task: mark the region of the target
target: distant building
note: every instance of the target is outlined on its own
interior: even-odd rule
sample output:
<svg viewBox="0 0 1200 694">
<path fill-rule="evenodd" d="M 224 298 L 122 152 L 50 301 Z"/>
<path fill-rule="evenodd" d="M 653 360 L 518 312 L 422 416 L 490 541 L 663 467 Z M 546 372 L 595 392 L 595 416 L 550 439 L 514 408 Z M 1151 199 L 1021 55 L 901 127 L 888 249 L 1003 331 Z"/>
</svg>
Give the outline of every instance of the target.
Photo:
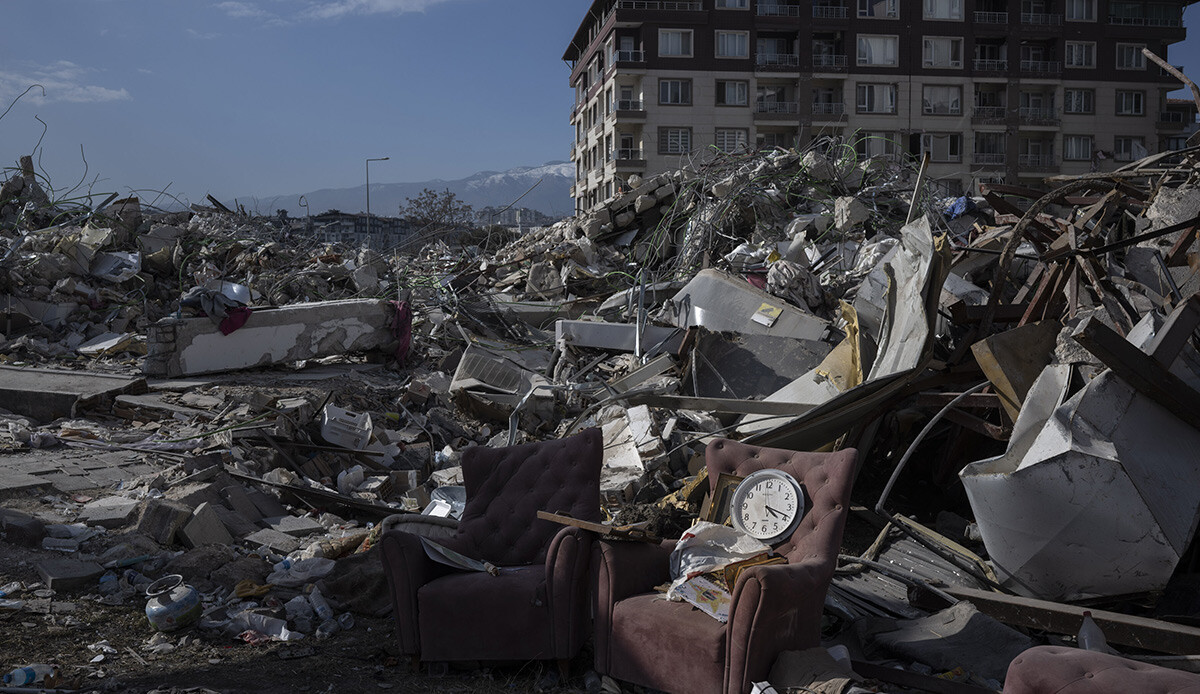
<svg viewBox="0 0 1200 694">
<path fill-rule="evenodd" d="M 511 208 L 500 211 L 502 208 L 493 207 L 489 206 L 476 211 L 476 222 L 481 226 L 493 224 L 509 227 L 515 227 L 520 226 L 524 228 L 548 226 L 563 218 L 551 216 L 530 208 Z"/>
<path fill-rule="evenodd" d="M 384 217 L 372 214 L 369 219 L 365 213 L 344 213 L 337 210 L 329 210 L 312 217 L 312 234 L 321 241 L 327 243 L 341 243 L 368 247 L 380 251 L 389 249 L 401 243 L 411 234 L 411 228 L 402 219 L 391 217 Z"/>
<path fill-rule="evenodd" d="M 930 174 L 948 194 L 966 191 L 981 181 L 1036 182 L 1049 175 L 1086 173 L 1178 145 L 1194 118 L 1166 97 L 1181 85 L 1140 52 L 1146 47 L 1166 60 L 1169 46 L 1186 38 L 1181 11 L 1196 0 L 670 0 L 594 0 L 563 57 L 572 66 L 575 183 L 571 191 L 580 212 L 612 196 L 627 178 L 678 168 L 692 152 L 712 148 L 728 152 L 776 146 L 801 147 L 821 136 L 835 137 L 863 155 L 931 154 Z"/>
</svg>

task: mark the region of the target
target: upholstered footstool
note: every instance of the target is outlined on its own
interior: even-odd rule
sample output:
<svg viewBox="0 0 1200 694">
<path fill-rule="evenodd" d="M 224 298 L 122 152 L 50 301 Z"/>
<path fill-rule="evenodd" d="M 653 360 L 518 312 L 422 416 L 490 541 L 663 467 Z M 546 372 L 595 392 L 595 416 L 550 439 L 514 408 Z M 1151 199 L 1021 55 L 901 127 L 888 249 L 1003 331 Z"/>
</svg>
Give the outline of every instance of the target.
<svg viewBox="0 0 1200 694">
<path fill-rule="evenodd" d="M 1003 693 L 1010 694 L 1200 694 L 1200 675 L 1143 663 L 1108 654 L 1067 647 L 1039 646 L 1026 651 L 1013 661 L 1008 669 Z"/>
</svg>

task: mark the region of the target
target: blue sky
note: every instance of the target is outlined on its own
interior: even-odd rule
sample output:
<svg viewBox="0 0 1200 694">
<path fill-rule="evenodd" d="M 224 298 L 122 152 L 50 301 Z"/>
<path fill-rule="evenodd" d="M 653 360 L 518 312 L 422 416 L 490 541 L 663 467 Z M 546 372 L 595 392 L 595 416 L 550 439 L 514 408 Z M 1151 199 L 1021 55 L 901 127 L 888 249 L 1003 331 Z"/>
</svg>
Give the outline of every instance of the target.
<svg viewBox="0 0 1200 694">
<path fill-rule="evenodd" d="M 0 46 L 0 112 L 33 82 L 45 85 L 22 98 L 0 122 L 0 166 L 9 167 L 34 148 L 46 127 L 41 163 L 56 187 L 71 187 L 85 175 L 80 145 L 88 165 L 87 181 L 101 175 L 93 190 L 108 192 L 163 188 L 201 202 L 207 192 L 227 201 L 231 196 L 263 196 L 362 185 L 365 158 L 391 156 L 390 161 L 371 163 L 372 183 L 461 178 L 481 170 L 498 170 L 568 159 L 571 138 L 569 72 L 561 57 L 589 0 L 6 0 L 0 10 L 5 28 Z"/>
<path fill-rule="evenodd" d="M 498 170 L 568 159 L 572 131 L 567 121 L 572 98 L 562 54 L 591 0 L 3 0 L 4 39 L 0 42 L 0 111 L 33 82 L 45 86 L 23 97 L 0 122 L 0 166 L 11 166 L 41 140 L 41 165 L 57 188 L 69 188 L 85 177 L 97 193 L 166 188 L 197 202 L 208 192 L 227 202 L 233 196 L 265 196 L 362 185 L 365 158 L 391 156 L 391 161 L 371 163 L 372 180 L 379 183 L 461 178 L 481 170 Z M 1175 48 L 1170 58 L 1200 80 L 1200 6 L 1190 7 L 1184 21 L 1196 34 Z"/>
</svg>

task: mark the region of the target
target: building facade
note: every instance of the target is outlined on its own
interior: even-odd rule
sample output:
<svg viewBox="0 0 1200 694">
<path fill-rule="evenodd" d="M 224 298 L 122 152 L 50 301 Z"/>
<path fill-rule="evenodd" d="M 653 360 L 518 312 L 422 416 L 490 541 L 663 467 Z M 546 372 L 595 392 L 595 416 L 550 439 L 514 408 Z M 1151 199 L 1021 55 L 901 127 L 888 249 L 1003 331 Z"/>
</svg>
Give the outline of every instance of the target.
<svg viewBox="0 0 1200 694">
<path fill-rule="evenodd" d="M 1181 15 L 1190 1 L 1036 0 L 595 0 L 565 53 L 576 98 L 572 112 L 575 210 L 583 212 L 616 193 L 631 174 L 646 175 L 677 168 L 697 151 L 713 148 L 728 152 L 765 147 L 801 147 L 816 138 L 834 137 L 863 155 L 931 154 L 930 175 L 949 195 L 969 191 L 980 182 L 1032 183 L 1050 175 L 1105 170 L 1156 151 L 1180 148 L 1194 117 L 1187 107 L 1169 107 L 1167 95 L 1181 84 L 1141 53 L 1144 47 L 1167 60 L 1169 46 L 1186 38 Z"/>
</svg>

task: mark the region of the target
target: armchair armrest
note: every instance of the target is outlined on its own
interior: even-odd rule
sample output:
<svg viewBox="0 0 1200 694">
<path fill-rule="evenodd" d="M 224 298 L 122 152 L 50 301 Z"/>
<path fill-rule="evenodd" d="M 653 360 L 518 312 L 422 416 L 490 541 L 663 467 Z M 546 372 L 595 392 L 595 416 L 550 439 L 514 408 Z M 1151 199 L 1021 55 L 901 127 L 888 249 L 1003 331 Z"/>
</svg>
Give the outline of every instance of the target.
<svg viewBox="0 0 1200 694">
<path fill-rule="evenodd" d="M 742 573 L 733 591 L 727 635 L 728 678 L 726 692 L 748 691 L 749 683 L 766 678 L 778 654 L 785 650 L 801 650 L 819 645 L 821 620 L 826 594 L 836 558 L 812 555 L 797 563 L 751 567 Z"/>
<path fill-rule="evenodd" d="M 588 636 L 590 623 L 587 602 L 594 535 L 577 527 L 564 527 L 556 534 L 549 547 L 545 562 L 547 597 L 552 623 L 552 640 L 556 658 L 568 658 L 580 648 Z"/>
<path fill-rule="evenodd" d="M 612 541 L 599 539 L 593 543 L 593 579 L 592 594 L 595 625 L 595 669 L 602 674 L 612 672 L 610 646 L 613 608 L 616 602 L 643 593 L 651 592 L 653 588 L 668 581 L 670 577 L 669 559 L 677 541 L 668 539 L 659 544 Z"/>
<path fill-rule="evenodd" d="M 418 535 L 395 530 L 384 533 L 380 541 L 381 557 L 388 582 L 395 617 L 397 634 L 403 655 L 417 655 L 420 651 L 417 592 L 426 583 L 449 572 L 450 568 L 429 559 Z"/>
</svg>

